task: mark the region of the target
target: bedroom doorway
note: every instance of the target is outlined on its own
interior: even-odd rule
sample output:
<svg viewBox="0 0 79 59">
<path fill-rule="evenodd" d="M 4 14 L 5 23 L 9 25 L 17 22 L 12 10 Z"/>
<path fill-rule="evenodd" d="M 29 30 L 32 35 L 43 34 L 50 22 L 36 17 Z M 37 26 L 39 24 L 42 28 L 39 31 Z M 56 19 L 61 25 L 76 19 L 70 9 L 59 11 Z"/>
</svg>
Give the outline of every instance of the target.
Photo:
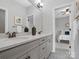
<svg viewBox="0 0 79 59">
<path fill-rule="evenodd" d="M 64 5 L 57 7 L 52 10 L 54 10 L 53 13 L 53 17 L 54 15 L 53 20 L 54 18 L 53 23 L 53 34 L 54 32 L 53 37 L 53 52 L 55 52 L 59 49 L 62 50 L 64 50 L 62 49 L 67 50 L 69 56 L 70 54 L 71 56 L 71 43 L 72 39 L 71 41 L 72 27 L 72 22 L 71 17 L 72 19 L 72 12 L 71 14 L 72 10 L 71 11 L 72 7 L 72 4 L 67 4 L 65 5 Z"/>
<path fill-rule="evenodd" d="M 70 24 L 70 15 L 71 11 L 70 10 L 70 6 L 66 6 L 64 7 L 63 7 L 55 9 L 55 38 L 56 36 L 55 40 L 56 44 L 56 49 L 67 49 L 68 50 L 69 49 L 70 41 L 70 35 L 71 31 Z"/>
</svg>

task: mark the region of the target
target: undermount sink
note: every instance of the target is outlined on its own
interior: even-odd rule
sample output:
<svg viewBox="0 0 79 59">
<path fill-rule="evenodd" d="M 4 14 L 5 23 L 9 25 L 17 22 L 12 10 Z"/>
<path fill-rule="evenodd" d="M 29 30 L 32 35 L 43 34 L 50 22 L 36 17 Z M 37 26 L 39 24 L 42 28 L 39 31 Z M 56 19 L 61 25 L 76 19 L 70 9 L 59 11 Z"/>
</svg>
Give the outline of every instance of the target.
<svg viewBox="0 0 79 59">
<path fill-rule="evenodd" d="M 2 42 L 10 40 L 14 40 L 18 39 L 16 40 L 23 39 L 28 39 L 32 36 L 15 36 L 17 37 L 9 38 L 4 38 L 0 39 L 0 42 Z"/>
<path fill-rule="evenodd" d="M 16 37 L 16 39 L 27 39 L 31 37 L 28 36 L 20 36 Z"/>
</svg>

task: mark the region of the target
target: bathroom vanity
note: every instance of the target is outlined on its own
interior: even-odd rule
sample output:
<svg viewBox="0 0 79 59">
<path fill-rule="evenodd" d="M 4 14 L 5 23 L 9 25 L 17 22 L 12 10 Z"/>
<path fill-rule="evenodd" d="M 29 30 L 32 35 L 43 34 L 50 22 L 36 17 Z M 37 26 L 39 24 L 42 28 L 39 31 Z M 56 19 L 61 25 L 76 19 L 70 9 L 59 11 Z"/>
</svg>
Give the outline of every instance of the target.
<svg viewBox="0 0 79 59">
<path fill-rule="evenodd" d="M 2 40 L 1 38 L 0 43 L 0 59 L 47 59 L 49 56 L 52 50 L 52 34 L 41 34 L 39 35 L 34 36 L 28 35 L 30 36 L 25 36 L 25 35 L 14 38 L 10 38 L 4 39 Z"/>
</svg>

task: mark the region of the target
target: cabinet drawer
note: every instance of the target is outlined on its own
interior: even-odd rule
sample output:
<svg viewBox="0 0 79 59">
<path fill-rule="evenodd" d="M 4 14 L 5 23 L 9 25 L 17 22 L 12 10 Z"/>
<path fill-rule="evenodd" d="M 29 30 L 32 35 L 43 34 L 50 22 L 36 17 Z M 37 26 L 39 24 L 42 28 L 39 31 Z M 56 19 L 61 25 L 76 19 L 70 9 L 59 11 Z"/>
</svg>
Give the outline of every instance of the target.
<svg viewBox="0 0 79 59">
<path fill-rule="evenodd" d="M 40 46 L 40 56 L 42 56 L 46 54 L 47 50 L 47 42 L 46 42 Z"/>
<path fill-rule="evenodd" d="M 38 42 L 39 44 L 39 40 L 38 40 L 25 44 L 21 45 L 14 48 L 8 50 L 0 53 L 0 59 L 12 59 L 17 55 L 18 56 L 23 54 L 21 53 L 25 53 L 34 48 L 38 45 L 39 45 Z"/>
<path fill-rule="evenodd" d="M 27 58 L 31 56 L 29 56 L 28 57 L 28 53 L 25 54 L 20 56 L 15 59 L 29 59 Z"/>
<path fill-rule="evenodd" d="M 44 37 L 40 39 L 40 44 L 41 44 L 47 41 L 47 37 Z"/>
</svg>

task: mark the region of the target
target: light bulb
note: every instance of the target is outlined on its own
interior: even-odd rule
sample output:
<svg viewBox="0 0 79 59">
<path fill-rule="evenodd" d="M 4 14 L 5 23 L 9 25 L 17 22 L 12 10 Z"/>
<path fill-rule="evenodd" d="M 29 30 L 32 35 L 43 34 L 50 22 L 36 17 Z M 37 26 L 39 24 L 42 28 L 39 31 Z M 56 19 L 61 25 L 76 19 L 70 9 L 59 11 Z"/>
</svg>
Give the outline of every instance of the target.
<svg viewBox="0 0 79 59">
<path fill-rule="evenodd" d="M 43 3 L 39 3 L 41 4 L 39 5 L 43 7 L 44 4 Z"/>
</svg>

